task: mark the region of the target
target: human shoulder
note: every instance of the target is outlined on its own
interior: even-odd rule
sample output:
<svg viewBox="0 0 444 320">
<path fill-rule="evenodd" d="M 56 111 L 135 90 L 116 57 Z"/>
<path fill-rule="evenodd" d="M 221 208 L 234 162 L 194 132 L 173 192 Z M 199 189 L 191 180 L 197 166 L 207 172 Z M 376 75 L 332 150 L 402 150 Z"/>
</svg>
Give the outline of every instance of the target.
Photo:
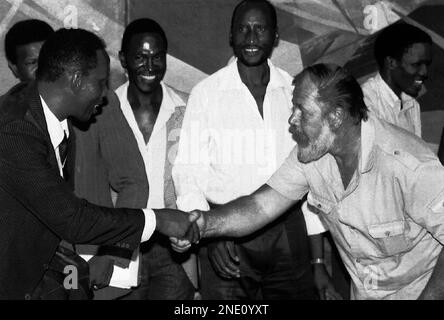
<svg viewBox="0 0 444 320">
<path fill-rule="evenodd" d="M 429 147 L 426 142 L 410 132 L 383 120 L 379 119 L 375 121 L 375 130 L 377 137 L 375 142 L 384 155 L 388 156 L 398 163 L 402 165 L 410 170 L 414 171 L 423 164 L 437 160 L 436 156 Z"/>
<path fill-rule="evenodd" d="M 292 76 L 286 71 L 278 67 L 274 66 L 274 68 L 277 74 L 282 82 L 290 87 L 292 86 L 293 80 L 293 76 Z"/>
<path fill-rule="evenodd" d="M 164 86 L 167 92 L 175 103 L 176 107 L 178 106 L 182 106 L 185 107 L 188 101 L 189 95 L 189 93 L 182 91 L 169 85 L 164 83 Z"/>
<path fill-rule="evenodd" d="M 28 99 L 30 92 L 31 88 L 25 84 L 19 83 L 10 89 L 6 94 L 2 96 L 1 100 L 0 109 L 0 122 L 2 125 L 15 120 L 24 119 L 25 116 L 29 109 L 29 104 Z"/>
<path fill-rule="evenodd" d="M 191 91 L 191 95 L 200 94 L 205 92 L 217 90 L 225 87 L 225 83 L 231 81 L 229 80 L 233 78 L 231 65 L 222 68 L 210 75 L 206 78 L 202 80 L 197 84 L 195 85 Z"/>
</svg>

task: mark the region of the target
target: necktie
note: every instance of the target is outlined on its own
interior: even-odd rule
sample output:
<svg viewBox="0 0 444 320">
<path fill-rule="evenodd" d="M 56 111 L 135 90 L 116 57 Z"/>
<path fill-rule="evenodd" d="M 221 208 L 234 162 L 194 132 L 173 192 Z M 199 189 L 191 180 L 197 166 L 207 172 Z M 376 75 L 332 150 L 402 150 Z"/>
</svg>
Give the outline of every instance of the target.
<svg viewBox="0 0 444 320">
<path fill-rule="evenodd" d="M 59 150 L 60 160 L 63 168 L 65 166 L 65 162 L 67 157 L 68 149 L 68 139 L 65 133 L 62 141 L 59 146 Z"/>
</svg>

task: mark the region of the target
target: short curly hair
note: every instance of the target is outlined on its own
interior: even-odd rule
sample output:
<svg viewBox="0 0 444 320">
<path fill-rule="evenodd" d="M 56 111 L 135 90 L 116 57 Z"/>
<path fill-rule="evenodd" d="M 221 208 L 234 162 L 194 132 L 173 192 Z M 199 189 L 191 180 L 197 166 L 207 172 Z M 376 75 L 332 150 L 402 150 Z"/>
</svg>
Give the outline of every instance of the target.
<svg viewBox="0 0 444 320">
<path fill-rule="evenodd" d="M 412 25 L 400 22 L 402 23 L 396 23 L 389 26 L 382 30 L 375 40 L 374 49 L 374 55 L 377 63 L 380 69 L 383 69 L 384 65 L 384 61 L 386 57 L 392 57 L 397 60 L 400 60 L 405 52 L 415 43 L 425 43 L 432 44 L 432 39 L 427 33 Z"/>
<path fill-rule="evenodd" d="M 17 62 L 17 47 L 33 43 L 38 42 L 46 41 L 54 32 L 53 28 L 47 23 L 41 20 L 35 19 L 31 19 L 29 20 L 25 20 L 18 22 L 11 27 L 5 36 L 5 53 L 7 60 L 14 64 L 18 63 Z"/>
<path fill-rule="evenodd" d="M 107 49 L 104 41 L 92 32 L 81 29 L 60 29 L 53 34 L 43 45 L 40 52 L 36 76 L 39 81 L 56 82 L 66 71 L 75 70 L 80 70 L 83 74 L 87 75 L 88 71 L 97 67 L 97 51 Z"/>
</svg>

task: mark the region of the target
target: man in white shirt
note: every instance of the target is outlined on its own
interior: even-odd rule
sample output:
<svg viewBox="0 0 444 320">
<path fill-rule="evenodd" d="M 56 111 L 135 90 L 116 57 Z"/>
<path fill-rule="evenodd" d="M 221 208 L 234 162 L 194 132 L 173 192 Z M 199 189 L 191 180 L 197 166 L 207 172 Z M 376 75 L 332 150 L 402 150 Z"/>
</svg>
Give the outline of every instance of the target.
<svg viewBox="0 0 444 320">
<path fill-rule="evenodd" d="M 153 210 L 111 209 L 95 206 L 75 197 L 71 188 L 63 179 L 63 168 L 66 160 L 64 151 L 69 130 L 66 121 L 69 116 L 81 121 L 89 121 L 97 106 L 101 105 L 106 94 L 109 71 L 109 60 L 103 41 L 90 32 L 79 29 L 60 29 L 42 47 L 36 81 L 28 86 L 20 85 L 12 89 L 5 97 L 0 108 L 1 113 L 0 132 L 0 197 L 3 209 L 0 215 L 0 252 L 2 259 L 0 266 L 0 299 L 41 299 L 42 278 L 49 270 L 56 248 L 62 238 L 72 243 L 115 244 L 132 250 L 141 242 L 147 241 L 155 230 L 168 235 L 186 235 L 194 240 L 196 227 L 189 215 L 167 210 Z"/>
<path fill-rule="evenodd" d="M 268 180 L 295 145 L 288 131 L 287 120 L 291 113 L 291 77 L 284 71 L 273 66 L 269 58 L 278 41 L 276 14 L 274 7 L 267 1 L 243 1 L 234 9 L 230 37 L 230 42 L 236 57 L 234 61 L 197 85 L 192 91 L 187 106 L 176 163 L 173 169 L 173 176 L 176 188 L 178 209 L 187 211 L 195 209 L 206 210 L 251 193 Z M 199 257 L 201 269 L 201 291 L 203 299 L 316 299 L 316 294 L 310 262 L 310 248 L 303 216 L 297 208 L 292 208 L 282 219 L 251 237 L 235 240 L 214 241 L 200 248 Z M 325 266 L 321 263 L 315 263 L 316 275 L 322 274 L 322 291 L 329 287 L 329 292 L 335 293 L 326 276 Z M 313 256 L 315 262 L 323 262 L 322 256 Z M 320 232 L 325 231 L 318 220 Z M 317 244 L 319 248 L 321 237 L 317 236 Z M 322 250 L 317 250 L 316 254 L 321 254 Z"/>
<path fill-rule="evenodd" d="M 143 161 L 139 164 L 149 185 L 149 191 L 144 195 L 145 206 L 152 208 L 176 208 L 175 193 L 171 175 L 172 163 L 175 157 L 171 151 L 178 137 L 186 103 L 184 94 L 177 92 L 162 82 L 166 69 L 166 59 L 168 44 L 166 36 L 161 26 L 152 19 L 138 19 L 130 23 L 125 29 L 119 55 L 122 66 L 128 74 L 128 81 L 116 90 L 122 115 L 132 133 L 125 143 L 137 145 L 137 149 L 125 156 L 129 158 L 141 157 Z M 159 234 L 140 246 L 140 257 L 135 277 L 139 271 L 139 283 L 120 294 L 125 299 L 150 300 L 192 300 L 195 293 L 194 287 L 181 264 L 190 254 L 176 254 L 171 248 L 168 237 Z M 105 288 L 98 292 L 102 299 L 109 299 L 113 288 Z M 117 201 L 126 196 L 117 194 Z M 97 123 L 105 121 L 110 119 L 98 119 Z M 82 165 L 88 167 L 88 162 Z"/>
<path fill-rule="evenodd" d="M 375 58 L 379 67 L 379 72 L 376 76 L 369 79 L 363 84 L 365 102 L 372 114 L 388 122 L 400 127 L 421 137 L 421 112 L 419 104 L 416 99 L 423 88 L 424 82 L 428 76 L 428 68 L 432 61 L 432 40 L 429 35 L 417 27 L 404 23 L 399 23 L 387 26 L 377 37 L 374 47 Z"/>
</svg>

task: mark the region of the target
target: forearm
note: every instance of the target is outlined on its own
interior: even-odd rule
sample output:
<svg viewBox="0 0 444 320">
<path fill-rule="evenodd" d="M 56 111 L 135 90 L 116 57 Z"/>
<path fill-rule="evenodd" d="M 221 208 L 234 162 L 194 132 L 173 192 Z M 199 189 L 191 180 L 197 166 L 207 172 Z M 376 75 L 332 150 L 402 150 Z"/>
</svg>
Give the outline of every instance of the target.
<svg viewBox="0 0 444 320">
<path fill-rule="evenodd" d="M 431 276 L 426 286 L 421 294 L 418 299 L 421 300 L 444 300 L 444 250 L 442 250 L 438 258 L 438 260 L 435 266 Z"/>
<path fill-rule="evenodd" d="M 237 199 L 225 205 L 209 211 L 205 213 L 206 217 L 206 227 L 203 237 L 240 237 L 245 236 L 263 227 L 273 219 L 265 214 L 260 206 L 256 202 L 252 196 L 246 196 Z"/>
</svg>

